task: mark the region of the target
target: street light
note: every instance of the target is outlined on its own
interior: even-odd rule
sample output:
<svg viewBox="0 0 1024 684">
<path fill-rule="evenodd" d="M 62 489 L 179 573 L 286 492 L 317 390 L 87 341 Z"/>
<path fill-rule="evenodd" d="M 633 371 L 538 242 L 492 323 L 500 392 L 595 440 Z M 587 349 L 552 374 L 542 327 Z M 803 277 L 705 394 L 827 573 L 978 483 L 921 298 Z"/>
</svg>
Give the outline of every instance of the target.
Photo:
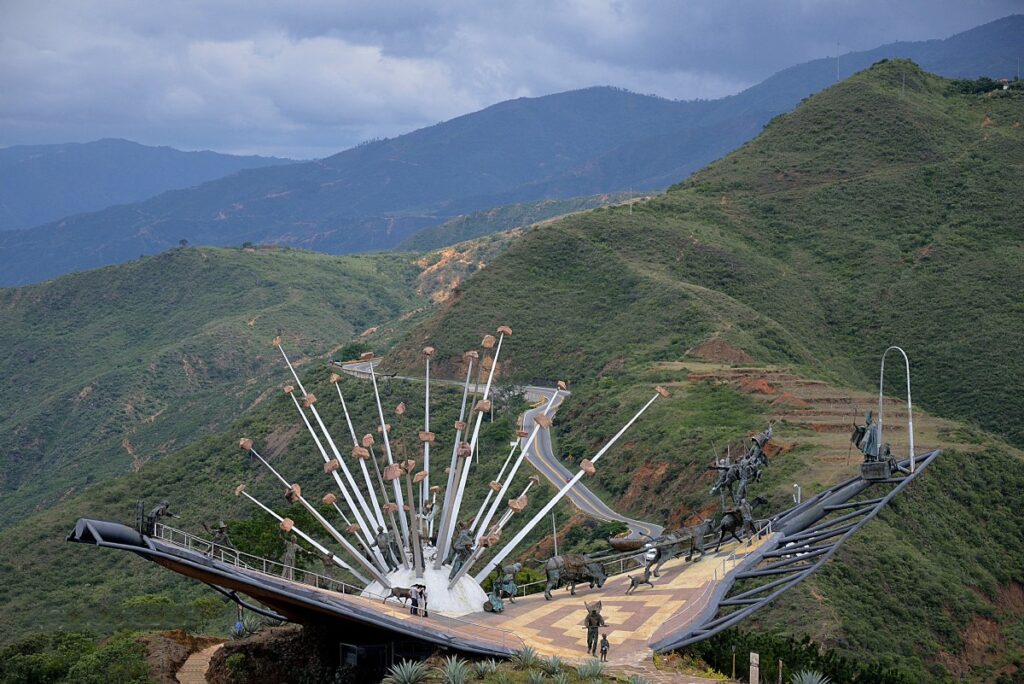
<svg viewBox="0 0 1024 684">
<path fill-rule="evenodd" d="M 905 361 L 907 393 L 908 421 L 910 468 L 912 474 L 915 469 L 914 439 L 911 394 L 910 369 L 908 356 L 901 347 L 893 345 L 887 348 L 882 356 L 881 363 L 879 390 L 878 423 L 878 441 L 876 447 L 876 457 L 880 456 L 880 452 L 882 441 L 883 415 L 883 394 L 885 359 L 887 354 L 893 350 L 900 351 Z"/>
</svg>

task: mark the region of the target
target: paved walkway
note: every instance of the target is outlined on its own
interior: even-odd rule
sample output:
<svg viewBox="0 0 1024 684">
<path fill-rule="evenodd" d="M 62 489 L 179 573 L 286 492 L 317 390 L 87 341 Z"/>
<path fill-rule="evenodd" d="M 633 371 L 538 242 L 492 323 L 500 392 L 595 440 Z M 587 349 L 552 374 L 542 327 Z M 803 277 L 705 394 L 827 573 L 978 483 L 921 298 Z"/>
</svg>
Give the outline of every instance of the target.
<svg viewBox="0 0 1024 684">
<path fill-rule="evenodd" d="M 546 601 L 541 593 L 517 599 L 515 604 L 506 603 L 506 610 L 498 615 L 483 613 L 468 615 L 467 619 L 486 625 L 490 623 L 514 632 L 540 653 L 578 661 L 586 658 L 586 632 L 582 625 L 585 614 L 584 602 L 602 601 L 602 614 L 608 626 L 602 632 L 607 633 L 610 643 L 609 666 L 639 666 L 652 663 L 649 643 L 679 629 L 695 616 L 708 598 L 714 585 L 749 553 L 765 542 L 767 536 L 748 546 L 744 544 L 723 546 L 720 553 L 707 556 L 696 562 L 687 563 L 682 559 L 670 561 L 663 566 L 661 578 L 652 578 L 654 589 L 644 585 L 630 595 L 624 595 L 629 583 L 628 574 L 609 578 L 602 589 L 590 589 L 585 585 L 577 586 L 577 596 L 572 597 L 564 589 L 553 592 L 554 600 Z"/>
<path fill-rule="evenodd" d="M 206 684 L 207 680 L 206 675 L 209 668 L 211 659 L 216 651 L 221 648 L 224 644 L 216 644 L 203 650 L 193 653 L 185 662 L 176 675 L 177 681 L 181 684 Z"/>
</svg>

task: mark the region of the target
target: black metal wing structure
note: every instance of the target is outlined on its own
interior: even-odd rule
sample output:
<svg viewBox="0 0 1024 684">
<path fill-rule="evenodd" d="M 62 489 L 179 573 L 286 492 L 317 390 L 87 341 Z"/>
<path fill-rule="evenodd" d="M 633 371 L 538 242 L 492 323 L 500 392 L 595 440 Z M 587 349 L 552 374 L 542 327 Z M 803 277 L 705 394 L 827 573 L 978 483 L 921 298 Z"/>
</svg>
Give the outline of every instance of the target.
<svg viewBox="0 0 1024 684">
<path fill-rule="evenodd" d="M 685 627 L 651 644 L 653 650 L 661 652 L 677 649 L 704 640 L 739 623 L 820 569 L 848 539 L 878 515 L 883 508 L 925 470 L 941 452 L 936 450 L 918 458 L 914 471 L 904 476 L 874 479 L 857 476 L 828 489 L 775 517 L 770 521 L 771 537 L 757 551 L 746 556 L 735 572 L 727 575 L 708 596 L 703 607 Z M 908 460 L 899 464 L 904 468 L 910 464 Z"/>
</svg>

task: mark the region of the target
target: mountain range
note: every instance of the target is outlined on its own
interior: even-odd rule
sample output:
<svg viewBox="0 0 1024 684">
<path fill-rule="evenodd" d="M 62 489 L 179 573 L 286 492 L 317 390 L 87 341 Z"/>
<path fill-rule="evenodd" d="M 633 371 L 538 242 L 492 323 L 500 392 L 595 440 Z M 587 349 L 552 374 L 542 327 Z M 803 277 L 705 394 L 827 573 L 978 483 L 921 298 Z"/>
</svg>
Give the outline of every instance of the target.
<svg viewBox="0 0 1024 684">
<path fill-rule="evenodd" d="M 542 97 L 512 100 L 392 139 L 368 143 L 319 161 L 245 171 L 189 189 L 170 191 L 145 201 L 72 216 L 30 229 L 0 234 L 0 286 L 23 284 L 161 251 L 176 244 L 237 245 L 247 242 L 287 244 L 336 254 L 392 248 L 420 229 L 444 222 L 455 216 L 509 204 L 635 189 L 641 191 L 666 187 L 752 138 L 769 120 L 837 80 L 836 59 L 820 59 L 785 70 L 736 95 L 718 100 L 678 102 L 607 88 L 593 88 Z M 923 68 L 949 77 L 1012 76 L 1018 47 L 1024 40 L 1024 15 L 1008 17 L 943 40 L 892 44 L 869 51 L 842 55 L 838 60 L 838 76 L 843 77 L 880 59 L 900 56 L 915 59 Z"/>
<path fill-rule="evenodd" d="M 245 169 L 291 163 L 291 160 L 254 156 L 234 156 L 207 151 L 186 152 L 167 147 L 152 147 L 121 139 L 101 139 L 94 142 L 41 145 L 20 145 L 0 149 L 0 231 L 28 228 L 75 214 L 99 210 L 109 206 L 137 202 L 169 190 L 192 187 Z"/>
</svg>

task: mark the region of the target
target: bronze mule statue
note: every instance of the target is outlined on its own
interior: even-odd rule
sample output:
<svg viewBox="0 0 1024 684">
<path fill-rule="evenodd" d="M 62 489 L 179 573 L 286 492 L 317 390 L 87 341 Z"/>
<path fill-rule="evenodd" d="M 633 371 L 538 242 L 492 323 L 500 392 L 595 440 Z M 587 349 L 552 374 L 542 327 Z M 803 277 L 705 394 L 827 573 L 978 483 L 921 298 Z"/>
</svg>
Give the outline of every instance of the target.
<svg viewBox="0 0 1024 684">
<path fill-rule="evenodd" d="M 696 554 L 705 555 L 705 538 L 710 528 L 711 520 L 703 519 L 696 525 L 675 530 L 657 540 L 656 554 L 652 564 L 654 577 L 660 577 L 660 568 L 666 561 L 686 554 L 686 561 L 692 561 Z"/>
</svg>

